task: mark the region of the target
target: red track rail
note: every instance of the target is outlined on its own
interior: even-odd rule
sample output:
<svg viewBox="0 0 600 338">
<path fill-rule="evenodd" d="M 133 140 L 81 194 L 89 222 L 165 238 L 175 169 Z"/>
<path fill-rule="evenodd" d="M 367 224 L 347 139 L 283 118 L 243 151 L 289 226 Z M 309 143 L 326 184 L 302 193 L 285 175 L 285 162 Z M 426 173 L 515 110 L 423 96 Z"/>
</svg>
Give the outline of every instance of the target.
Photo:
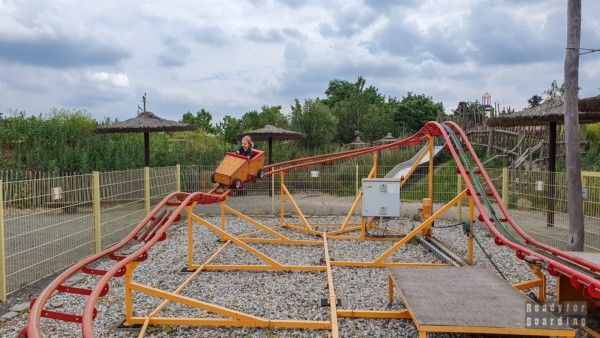
<svg viewBox="0 0 600 338">
<path fill-rule="evenodd" d="M 501 234 L 492 223 L 488 214 L 480 199 L 477 196 L 477 192 L 471 182 L 471 178 L 461 163 L 455 148 L 446 132 L 440 124 L 436 122 L 430 122 L 426 125 L 433 124 L 439 130 L 440 134 L 444 139 L 449 150 L 465 183 L 470 195 L 474 197 L 474 201 L 483 221 L 493 233 L 495 237 L 495 241 L 497 245 L 504 245 L 514 250 L 518 259 L 524 259 L 528 256 L 544 263 L 550 274 L 555 276 L 562 275 L 568 277 L 573 287 L 582 291 L 583 295 L 593 298 L 600 298 L 600 281 L 589 275 L 581 272 L 550 257 L 541 254 L 517 243 L 510 241 Z M 593 271 L 594 264 L 586 260 L 578 259 L 576 263 L 574 260 L 568 259 L 570 255 L 557 249 L 550 247 L 555 255 L 562 257 L 571 262 Z M 500 198 L 496 199 L 503 211 L 508 220 L 510 216 Z M 478 168 L 483 176 L 487 178 L 488 183 L 492 183 L 483 166 L 479 166 L 479 161 Z M 518 227 L 511 218 L 511 225 L 515 230 L 519 229 L 519 234 L 524 234 L 528 237 L 523 230 Z M 488 188 L 493 192 L 495 197 L 500 197 L 492 184 Z M 453 125 L 451 129 L 463 131 L 457 125 Z M 478 161 L 477 157 L 473 151 L 472 157 Z M 529 244 L 536 245 L 530 241 Z M 466 135 L 462 140 L 466 140 Z"/>
<path fill-rule="evenodd" d="M 21 334 L 28 337 L 41 337 L 40 322 L 46 304 L 54 292 L 70 277 L 85 268 L 89 264 L 102 258 L 113 255 L 131 241 L 152 220 L 159 223 L 154 223 L 151 235 L 143 236 L 146 243 L 132 254 L 120 257 L 119 261 L 102 275 L 95 288 L 85 292 L 89 293 L 81 319 L 83 337 L 93 337 L 93 319 L 95 315 L 95 305 L 98 299 L 106 293 L 108 284 L 111 278 L 122 275 L 124 267 L 129 263 L 144 257 L 155 243 L 163 239 L 167 229 L 175 222 L 185 207 L 193 203 L 208 204 L 220 202 L 229 194 L 229 190 L 219 194 L 213 189 L 206 193 L 173 193 L 164 198 L 140 223 L 132 232 L 116 245 L 97 254 L 89 257 L 74 265 L 59 275 L 37 298 L 32 305 L 28 322 Z M 447 148 L 456 164 L 470 195 L 474 197 L 474 201 L 483 221 L 494 235 L 496 244 L 506 246 L 514 250 L 518 258 L 532 257 L 545 263 L 551 275 L 563 275 L 568 277 L 574 287 L 581 289 L 585 295 L 600 299 L 600 281 L 571 267 L 505 238 L 492 223 L 488 214 L 471 182 L 471 178 L 461 163 L 459 156 L 443 126 L 436 122 L 428 122 L 413 136 L 390 144 L 374 147 L 309 157 L 288 161 L 266 166 L 264 170 L 271 169 L 264 175 L 269 175 L 324 163 L 343 160 L 405 145 L 413 145 L 440 135 L 444 139 Z M 511 226 L 524 238 L 526 243 L 548 251 L 549 255 L 555 255 L 590 270 L 592 273 L 600 271 L 600 267 L 587 261 L 536 241 L 518 227 L 507 211 L 484 168 L 474 152 L 472 147 L 463 131 L 456 124 L 446 123 L 459 135 L 476 164 L 486 184 Z M 158 212 L 169 206 L 177 207 L 166 220 Z"/>
<path fill-rule="evenodd" d="M 21 332 L 19 336 L 34 337 L 41 337 L 40 325 L 41 317 L 49 313 L 44 309 L 47 302 L 55 291 L 62 288 L 61 285 L 69 278 L 75 274 L 86 269 L 87 265 L 105 257 L 119 257 L 120 260 L 109 270 L 101 272 L 102 277 L 93 289 L 87 291 L 86 307 L 82 316 L 66 315 L 71 317 L 57 316 L 53 318 L 81 322 L 84 337 L 93 337 L 93 330 L 91 322 L 95 316 L 95 305 L 98 299 L 106 294 L 109 280 L 113 277 L 122 275 L 127 264 L 135 260 L 141 260 L 146 257 L 148 250 L 157 242 L 163 239 L 166 231 L 179 217 L 184 208 L 193 203 L 204 204 L 210 204 L 222 201 L 231 192 L 228 190 L 220 194 L 214 194 L 214 189 L 207 193 L 173 193 L 164 198 L 139 224 L 132 232 L 121 241 L 113 246 L 87 258 L 70 267 L 54 279 L 40 294 L 34 301 L 30 309 L 30 314 L 27 325 Z M 129 255 L 120 257 L 114 254 L 133 240 L 136 235 L 142 231 L 147 224 L 154 220 L 149 227 L 156 227 L 152 235 L 147 237 L 145 245 Z M 176 209 L 165 220 L 165 208 L 169 205 L 177 205 Z"/>
<path fill-rule="evenodd" d="M 483 165 L 477 156 L 471 144 L 463 130 L 454 122 L 446 122 L 455 132 L 459 134 L 462 141 L 464 143 L 475 162 L 478 169 L 481 173 L 487 187 L 492 194 L 494 199 L 499 206 L 504 216 L 515 231 L 524 239 L 526 243 L 531 244 L 544 250 L 590 269 L 595 272 L 600 272 L 600 265 L 593 263 L 540 242 L 530 236 L 519 227 L 511 216 L 503 203 L 500 203 L 502 200 L 485 169 Z"/>
</svg>

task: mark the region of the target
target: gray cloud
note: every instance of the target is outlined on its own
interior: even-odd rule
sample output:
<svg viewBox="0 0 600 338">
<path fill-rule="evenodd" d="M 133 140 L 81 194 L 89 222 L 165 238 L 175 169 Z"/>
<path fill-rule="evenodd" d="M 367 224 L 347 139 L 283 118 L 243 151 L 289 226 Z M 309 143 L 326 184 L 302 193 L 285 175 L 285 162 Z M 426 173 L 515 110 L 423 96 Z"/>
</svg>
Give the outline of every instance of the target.
<svg viewBox="0 0 600 338">
<path fill-rule="evenodd" d="M 283 42 L 283 35 L 280 30 L 274 29 L 262 30 L 256 27 L 252 27 L 246 32 L 245 37 L 250 40 L 258 42 L 271 43 Z"/>
<path fill-rule="evenodd" d="M 319 24 L 319 31 L 323 37 L 351 37 L 359 33 L 372 24 L 379 18 L 380 14 L 367 7 L 359 6 L 348 6 L 341 9 L 334 8 L 332 12 L 334 19 L 332 24 L 324 22 Z"/>
<path fill-rule="evenodd" d="M 191 49 L 182 44 L 178 39 L 174 38 L 164 38 L 163 43 L 165 50 L 158 55 L 158 64 L 164 67 L 180 67 L 185 65 L 187 60 L 191 53 Z"/>
<path fill-rule="evenodd" d="M 64 36 L 47 36 L 39 35 L 31 38 L 23 37 L 16 38 L 4 36 L 0 36 L 0 59 L 23 64 L 42 66 L 57 68 L 74 68 L 94 65 L 113 65 L 130 56 L 130 53 L 120 48 L 110 45 L 101 43 L 91 38 L 85 39 L 75 39 Z"/>
<path fill-rule="evenodd" d="M 198 42 L 207 44 L 220 46 L 225 44 L 227 40 L 227 35 L 224 30 L 217 26 L 207 25 L 196 27 L 194 35 L 195 38 Z"/>
<path fill-rule="evenodd" d="M 528 20 L 518 19 L 514 12 L 508 11 L 509 7 L 480 5 L 472 8 L 470 17 L 466 20 L 467 24 L 466 33 L 467 37 L 476 49 L 474 56 L 475 61 L 484 64 L 515 64 L 559 60 L 563 56 L 562 48 L 564 44 L 565 34 L 560 34 L 560 31 L 565 29 L 566 25 L 565 20 L 566 15 L 562 13 L 548 17 L 545 25 L 540 25 Z M 488 15 L 481 15 L 484 11 Z M 490 20 L 491 16 L 495 20 Z"/>
</svg>

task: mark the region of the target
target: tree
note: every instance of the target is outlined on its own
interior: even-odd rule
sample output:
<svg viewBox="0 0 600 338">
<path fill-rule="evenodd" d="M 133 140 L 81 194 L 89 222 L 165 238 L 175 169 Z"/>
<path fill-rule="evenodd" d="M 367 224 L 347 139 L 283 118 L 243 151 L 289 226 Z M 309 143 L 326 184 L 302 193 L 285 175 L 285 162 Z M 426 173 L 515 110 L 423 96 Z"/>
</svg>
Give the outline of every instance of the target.
<svg viewBox="0 0 600 338">
<path fill-rule="evenodd" d="M 555 98 L 561 98 L 563 95 L 565 91 L 565 86 L 564 81 L 559 87 L 556 80 L 554 80 L 551 84 L 549 89 L 545 90 L 544 93 L 545 94 L 550 98 L 554 99 Z"/>
<path fill-rule="evenodd" d="M 396 127 L 398 131 L 402 130 L 415 131 L 419 130 L 425 123 L 431 120 L 435 120 L 444 110 L 442 102 L 435 103 L 432 98 L 423 94 L 416 95 L 409 91 L 399 102 L 396 98 L 390 98 L 388 101 Z"/>
<path fill-rule="evenodd" d="M 332 143 L 335 138 L 337 119 L 328 105 L 318 99 L 314 100 L 306 99 L 302 106 L 297 98 L 291 108 L 291 125 L 292 129 L 303 133 L 307 136 L 299 142 L 309 148 L 315 148 Z"/>
<path fill-rule="evenodd" d="M 367 81 L 360 75 L 354 83 L 344 80 L 333 80 L 329 82 L 329 86 L 325 93 L 327 97 L 323 102 L 330 108 L 339 122 L 338 124 L 336 140 L 342 143 L 347 143 L 352 142 L 358 133 L 364 140 L 370 141 L 382 136 L 387 132 L 390 132 L 389 127 L 392 120 L 388 109 L 386 108 L 385 97 L 381 95 L 376 87 L 372 86 L 365 87 Z"/>
<path fill-rule="evenodd" d="M 255 110 L 246 113 L 242 116 L 241 120 L 241 128 L 243 132 L 245 132 L 256 129 L 261 128 L 268 124 L 270 124 L 278 127 L 287 128 L 289 124 L 286 117 L 281 111 L 281 106 L 268 106 L 264 105 L 261 109 L 260 113 Z"/>
<path fill-rule="evenodd" d="M 539 106 L 543 99 L 542 97 L 536 94 L 537 95 L 533 95 L 532 97 L 528 99 L 528 103 L 530 108 L 534 107 Z"/>
<path fill-rule="evenodd" d="M 202 108 L 201 110 L 196 112 L 195 115 L 189 111 L 184 114 L 182 118 L 181 122 L 197 126 L 198 128 L 210 133 L 216 132 L 216 128 L 211 124 L 212 118 L 211 113 L 206 110 Z"/>
<path fill-rule="evenodd" d="M 243 131 L 242 124 L 240 120 L 234 117 L 228 116 L 223 117 L 223 121 L 217 124 L 216 129 L 223 137 L 226 142 L 234 143 L 237 142 L 236 135 Z"/>
</svg>

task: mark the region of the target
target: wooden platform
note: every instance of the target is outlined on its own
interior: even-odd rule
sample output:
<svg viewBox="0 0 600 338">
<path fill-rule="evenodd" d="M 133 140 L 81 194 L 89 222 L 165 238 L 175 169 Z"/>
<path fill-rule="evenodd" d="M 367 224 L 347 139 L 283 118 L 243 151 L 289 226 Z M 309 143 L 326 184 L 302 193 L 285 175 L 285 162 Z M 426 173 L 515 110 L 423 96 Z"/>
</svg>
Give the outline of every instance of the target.
<svg viewBox="0 0 600 338">
<path fill-rule="evenodd" d="M 427 332 L 449 332 L 556 336 L 573 337 L 576 331 L 549 324 L 542 329 L 526 327 L 526 306 L 533 301 L 488 269 L 473 267 L 441 267 L 439 268 L 395 268 L 389 269 L 390 278 L 408 309 L 421 337 L 425 337 Z"/>
</svg>

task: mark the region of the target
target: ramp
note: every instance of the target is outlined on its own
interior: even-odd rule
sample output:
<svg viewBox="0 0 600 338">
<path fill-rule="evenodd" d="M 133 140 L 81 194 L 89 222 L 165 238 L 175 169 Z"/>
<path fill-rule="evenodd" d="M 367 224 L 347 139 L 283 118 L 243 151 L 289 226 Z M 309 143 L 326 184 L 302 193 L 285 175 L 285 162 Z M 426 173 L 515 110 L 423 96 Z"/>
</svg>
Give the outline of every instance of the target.
<svg viewBox="0 0 600 338">
<path fill-rule="evenodd" d="M 384 178 L 400 178 L 407 175 L 410 169 L 417 161 L 421 157 L 423 153 L 427 151 L 428 146 L 425 146 L 410 159 L 407 161 L 400 163 L 388 172 Z M 433 157 L 435 158 L 441 151 L 445 145 L 440 146 L 434 146 L 434 153 Z M 427 153 L 416 166 L 428 163 L 429 159 L 429 153 Z"/>
<path fill-rule="evenodd" d="M 497 334 L 556 336 L 575 337 L 575 330 L 548 323 L 544 328 L 527 326 L 526 317 L 527 304 L 533 301 L 488 269 L 475 267 L 441 267 L 439 268 L 390 268 L 389 274 L 419 331 L 419 337 L 425 337 L 428 332 L 439 332 Z M 559 318 L 553 316 L 555 324 Z"/>
</svg>

